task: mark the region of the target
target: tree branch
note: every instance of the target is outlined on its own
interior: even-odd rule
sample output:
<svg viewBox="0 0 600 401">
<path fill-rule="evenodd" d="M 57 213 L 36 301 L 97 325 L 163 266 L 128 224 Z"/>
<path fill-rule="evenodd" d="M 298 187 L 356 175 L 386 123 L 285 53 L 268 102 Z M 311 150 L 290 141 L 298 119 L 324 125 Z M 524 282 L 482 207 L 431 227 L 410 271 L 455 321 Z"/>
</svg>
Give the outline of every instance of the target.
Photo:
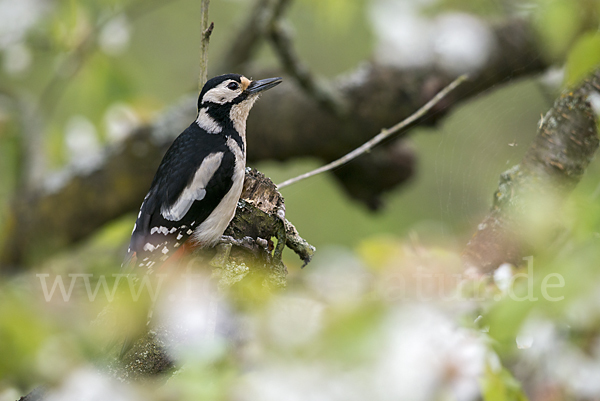
<svg viewBox="0 0 600 401">
<path fill-rule="evenodd" d="M 307 95 L 315 100 L 317 104 L 321 106 L 339 118 L 345 118 L 348 114 L 348 107 L 341 96 L 330 84 L 327 80 L 318 78 L 313 75 L 307 65 L 302 62 L 295 50 L 290 29 L 283 17 L 289 6 L 292 0 L 277 0 L 268 29 L 268 35 L 274 50 L 279 59 L 281 66 L 287 74 L 294 78 L 297 84 L 304 90 Z"/>
<path fill-rule="evenodd" d="M 362 145 L 334 161 L 328 164 L 306 173 L 285 181 L 277 185 L 279 189 L 286 187 L 302 180 L 337 168 L 372 150 L 376 146 L 394 134 L 402 130 L 424 116 L 428 112 L 446 96 L 468 78 L 465 74 L 456 79 L 415 112 L 405 119 L 388 129 L 382 129 L 379 134 L 369 140 Z"/>
<path fill-rule="evenodd" d="M 480 224 L 476 233 L 466 246 L 463 255 L 466 266 L 475 268 L 481 274 L 490 273 L 502 263 L 521 264 L 524 256 L 530 255 L 541 248 L 546 247 L 560 229 L 556 223 L 562 206 L 585 172 L 599 145 L 597 133 L 597 114 L 600 110 L 600 69 L 575 89 L 563 92 L 548 113 L 544 116 L 536 137 L 519 165 L 508 170 L 501 175 L 498 189 L 495 193 L 492 210 Z M 532 221 L 532 216 L 536 216 L 541 209 L 544 215 L 543 227 L 540 231 L 539 221 Z M 590 98 L 595 103 L 596 111 L 590 107 Z"/>
</svg>

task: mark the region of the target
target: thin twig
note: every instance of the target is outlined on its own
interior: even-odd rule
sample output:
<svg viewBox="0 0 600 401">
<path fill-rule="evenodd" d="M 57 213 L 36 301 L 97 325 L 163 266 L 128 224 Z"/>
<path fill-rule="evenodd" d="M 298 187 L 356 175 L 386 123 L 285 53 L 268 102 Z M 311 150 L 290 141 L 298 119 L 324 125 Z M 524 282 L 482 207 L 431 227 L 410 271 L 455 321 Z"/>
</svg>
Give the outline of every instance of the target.
<svg viewBox="0 0 600 401">
<path fill-rule="evenodd" d="M 208 23 L 208 15 L 210 0 L 202 0 L 201 11 L 201 28 L 202 36 L 200 48 L 199 80 L 199 91 L 201 91 L 208 78 L 208 49 L 210 37 L 214 27 L 214 23 Z"/>
<path fill-rule="evenodd" d="M 265 35 L 266 28 L 272 19 L 273 7 L 273 0 L 256 0 L 252 10 L 248 13 L 248 17 L 236 34 L 229 49 L 223 58 L 220 67 L 220 72 L 227 72 L 242 71 L 245 63 L 251 59 Z"/>
<path fill-rule="evenodd" d="M 306 65 L 302 63 L 300 59 L 294 50 L 292 38 L 281 19 L 290 6 L 293 0 L 257 0 L 247 20 L 242 26 L 236 37 L 221 66 L 221 71 L 240 69 L 252 56 L 263 38 L 268 35 L 282 66 L 288 74 L 294 77 L 303 90 L 318 103 L 338 117 L 346 116 L 347 108 L 341 96 L 337 95 L 327 82 L 312 75 Z"/>
<path fill-rule="evenodd" d="M 242 27 L 237 33 L 235 39 L 231 41 L 232 45 L 223 59 L 221 66 L 221 71 L 235 71 L 244 69 L 244 64 L 252 58 L 259 46 L 262 40 L 270 33 L 272 24 L 283 15 L 284 11 L 288 9 L 293 0 L 256 0 L 252 9 L 248 14 L 247 20 L 241 25 Z"/>
<path fill-rule="evenodd" d="M 337 116 L 342 118 L 346 116 L 348 111 L 347 105 L 343 102 L 342 97 L 336 93 L 327 81 L 315 77 L 301 60 L 294 50 L 293 42 L 289 31 L 284 22 L 279 19 L 283 11 L 274 14 L 274 19 L 271 25 L 270 36 L 275 52 L 279 58 L 282 65 L 286 72 L 292 76 L 306 93 L 327 110 Z"/>
<path fill-rule="evenodd" d="M 428 102 L 409 117 L 388 129 L 382 129 L 380 133 L 359 147 L 338 159 L 328 164 L 306 173 L 285 181 L 276 186 L 280 189 L 305 179 L 321 173 L 329 171 L 342 165 L 369 151 L 378 144 L 395 133 L 405 128 L 422 117 L 434 106 L 439 102 L 453 90 L 469 78 L 467 75 L 461 75 L 437 94 Z"/>
<path fill-rule="evenodd" d="M 272 5 L 273 6 L 273 10 L 272 21 L 276 21 L 276 20 L 280 19 L 290 6 L 291 6 L 292 0 L 272 0 L 274 1 Z"/>
</svg>

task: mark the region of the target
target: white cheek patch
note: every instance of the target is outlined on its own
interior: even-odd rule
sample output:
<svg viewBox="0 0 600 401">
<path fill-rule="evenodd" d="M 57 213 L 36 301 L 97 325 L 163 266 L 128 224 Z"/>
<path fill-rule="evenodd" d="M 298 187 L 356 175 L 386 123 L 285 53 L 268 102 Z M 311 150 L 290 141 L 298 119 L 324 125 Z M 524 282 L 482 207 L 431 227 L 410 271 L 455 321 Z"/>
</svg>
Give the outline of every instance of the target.
<svg viewBox="0 0 600 401">
<path fill-rule="evenodd" d="M 231 102 L 234 99 L 241 93 L 241 89 L 239 88 L 236 90 L 231 90 L 227 88 L 228 84 L 235 81 L 231 80 L 227 80 L 222 83 L 218 86 L 206 92 L 202 99 L 202 103 L 209 102 L 220 104 L 223 104 Z"/>
<path fill-rule="evenodd" d="M 161 208 L 161 214 L 163 218 L 172 221 L 178 221 L 182 219 L 191 207 L 194 201 L 202 200 L 206 193 L 205 187 L 220 166 L 223 156 L 223 151 L 217 153 L 213 153 L 206 157 L 196 172 L 193 180 L 189 185 L 184 188 L 176 202 L 172 206 L 164 205 Z"/>
<path fill-rule="evenodd" d="M 199 112 L 196 122 L 198 125 L 209 133 L 214 134 L 220 133 L 222 130 L 222 126 L 209 115 L 206 108 L 202 108 Z"/>
</svg>

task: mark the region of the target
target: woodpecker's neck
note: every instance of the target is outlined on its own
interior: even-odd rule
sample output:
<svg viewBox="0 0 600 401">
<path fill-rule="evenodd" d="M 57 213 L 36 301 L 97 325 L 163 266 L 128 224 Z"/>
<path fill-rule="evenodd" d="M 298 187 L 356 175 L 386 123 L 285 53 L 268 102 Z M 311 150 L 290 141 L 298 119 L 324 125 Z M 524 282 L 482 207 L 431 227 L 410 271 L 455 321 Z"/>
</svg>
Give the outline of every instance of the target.
<svg viewBox="0 0 600 401">
<path fill-rule="evenodd" d="M 223 130 L 223 124 L 220 123 L 210 115 L 208 107 L 204 107 L 199 110 L 198 115 L 196 121 L 197 125 L 205 130 L 211 134 L 220 134 Z"/>
<path fill-rule="evenodd" d="M 250 111 L 259 96 L 255 95 L 248 98 L 248 99 L 240 103 L 232 105 L 229 114 L 229 119 L 232 123 L 233 127 L 242 137 L 245 141 L 246 126 L 246 122 Z"/>
<path fill-rule="evenodd" d="M 241 150 L 245 152 L 246 134 L 246 123 L 250 110 L 259 96 L 254 95 L 247 98 L 243 101 L 237 103 L 233 102 L 229 104 L 202 103 L 197 116 L 196 123 L 210 134 L 218 134 L 232 137 L 240 146 Z"/>
<path fill-rule="evenodd" d="M 245 154 L 246 142 L 246 121 L 250 110 L 256 99 L 256 95 L 252 98 L 242 102 L 224 105 L 218 105 L 211 103 L 203 103 L 198 113 L 196 124 L 210 134 L 221 135 L 227 138 L 232 138 L 238 145 L 241 151 Z"/>
</svg>

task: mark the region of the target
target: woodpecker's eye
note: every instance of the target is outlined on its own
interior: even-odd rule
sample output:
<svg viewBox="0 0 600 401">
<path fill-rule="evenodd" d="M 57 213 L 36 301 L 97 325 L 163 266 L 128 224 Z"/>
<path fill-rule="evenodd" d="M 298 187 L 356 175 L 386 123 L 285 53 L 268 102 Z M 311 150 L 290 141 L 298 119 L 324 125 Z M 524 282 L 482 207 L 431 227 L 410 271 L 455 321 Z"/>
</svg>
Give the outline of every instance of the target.
<svg viewBox="0 0 600 401">
<path fill-rule="evenodd" d="M 232 82 L 227 85 L 227 87 L 228 89 L 233 90 L 237 90 L 239 88 L 239 84 L 235 82 Z"/>
</svg>

